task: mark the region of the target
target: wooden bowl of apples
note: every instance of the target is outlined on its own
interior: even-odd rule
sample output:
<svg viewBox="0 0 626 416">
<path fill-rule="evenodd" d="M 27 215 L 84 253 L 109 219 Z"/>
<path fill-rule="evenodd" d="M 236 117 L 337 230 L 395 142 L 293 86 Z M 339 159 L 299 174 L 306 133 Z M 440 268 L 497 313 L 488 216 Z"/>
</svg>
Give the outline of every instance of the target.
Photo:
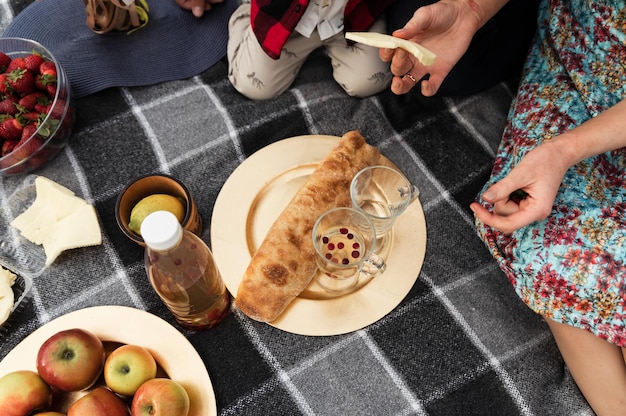
<svg viewBox="0 0 626 416">
<path fill-rule="evenodd" d="M 0 362 L 0 415 L 28 415 L 36 411 L 56 416 L 104 415 L 109 416 L 212 416 L 218 414 L 209 376 L 201 359 L 193 347 L 179 331 L 158 317 L 134 308 L 115 306 L 103 306 L 79 310 L 60 317 L 41 327 L 26 338 Z"/>
</svg>

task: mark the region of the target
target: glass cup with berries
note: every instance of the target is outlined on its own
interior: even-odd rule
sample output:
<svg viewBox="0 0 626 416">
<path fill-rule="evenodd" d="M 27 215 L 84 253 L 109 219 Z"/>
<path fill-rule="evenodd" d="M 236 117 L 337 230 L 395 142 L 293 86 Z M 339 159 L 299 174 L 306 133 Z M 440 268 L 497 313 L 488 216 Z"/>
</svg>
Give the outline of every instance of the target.
<svg viewBox="0 0 626 416">
<path fill-rule="evenodd" d="M 70 139 L 75 117 L 70 86 L 65 72 L 51 52 L 38 42 L 20 38 L 0 38 L 0 176 L 30 172 L 42 166 L 58 154 Z"/>
<path fill-rule="evenodd" d="M 327 291 L 335 295 L 342 295 L 348 293 L 357 287 L 358 279 L 363 278 L 373 278 L 383 273 L 386 268 L 385 259 L 375 254 L 376 244 L 376 231 L 374 226 L 365 214 L 352 208 L 340 207 L 327 211 L 318 218 L 313 227 L 312 236 L 314 249 L 316 253 L 315 257 L 319 272 L 316 276 L 318 284 Z"/>
</svg>

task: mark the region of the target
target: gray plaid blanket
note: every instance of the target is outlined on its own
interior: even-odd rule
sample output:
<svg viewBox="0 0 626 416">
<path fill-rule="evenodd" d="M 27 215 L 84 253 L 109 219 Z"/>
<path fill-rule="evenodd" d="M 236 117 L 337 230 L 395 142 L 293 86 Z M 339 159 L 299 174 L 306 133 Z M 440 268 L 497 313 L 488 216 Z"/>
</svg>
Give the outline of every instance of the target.
<svg viewBox="0 0 626 416">
<path fill-rule="evenodd" d="M 63 184 L 96 206 L 103 233 L 103 245 L 67 251 L 36 280 L 26 305 L 11 317 L 0 339 L 0 360 L 31 332 L 60 315 L 94 305 L 124 305 L 145 310 L 168 321 L 183 333 L 200 354 L 211 378 L 219 415 L 554 415 L 592 415 L 565 366 L 545 322 L 523 305 L 474 232 L 472 212 L 467 207 L 487 179 L 516 84 L 507 82 L 470 97 L 427 99 L 416 94 L 399 97 L 387 92 L 368 99 L 349 98 L 332 80 L 330 62 L 321 51 L 313 54 L 290 90 L 274 101 L 252 102 L 239 95 L 226 79 L 227 65 L 222 61 L 193 78 L 144 87 L 110 89 L 76 100 L 77 123 L 69 145 L 48 165 L 36 173 Z M 400 167 L 419 188 L 428 231 L 426 255 L 416 283 L 399 305 L 385 317 L 362 329 L 337 336 L 302 336 L 251 320 L 234 308 L 215 329 L 195 333 L 177 325 L 149 285 L 144 269 L 142 249 L 125 238 L 116 225 L 114 212 L 117 195 L 130 180 L 142 174 L 167 173 L 184 181 L 194 195 L 205 225 L 203 239 L 209 244 L 212 211 L 220 189 L 234 169 L 257 150 L 282 139 L 300 135 L 319 134 L 340 136 L 355 129 Z M 0 0 L 0 33 L 29 1 L 23 0 Z M 24 178 L 19 176 L 3 179 L 2 188 L 8 195 Z"/>
</svg>

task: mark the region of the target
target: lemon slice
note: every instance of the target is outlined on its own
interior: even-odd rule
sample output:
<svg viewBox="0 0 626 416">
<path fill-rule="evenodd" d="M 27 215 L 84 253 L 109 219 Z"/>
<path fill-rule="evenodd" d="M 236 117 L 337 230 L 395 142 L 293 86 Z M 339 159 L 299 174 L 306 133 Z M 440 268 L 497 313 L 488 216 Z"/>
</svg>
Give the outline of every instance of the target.
<svg viewBox="0 0 626 416">
<path fill-rule="evenodd" d="M 168 211 L 175 215 L 179 222 L 184 221 L 185 209 L 183 202 L 177 197 L 167 194 L 152 194 L 142 199 L 135 205 L 131 211 L 130 220 L 128 226 L 132 231 L 139 235 L 141 224 L 148 215 L 154 212 L 163 210 Z"/>
<path fill-rule="evenodd" d="M 346 39 L 378 48 L 385 48 L 392 49 L 401 48 L 415 56 L 422 64 L 426 66 L 431 65 L 436 61 L 436 54 L 419 44 L 408 40 L 380 33 L 372 32 L 347 32 L 345 35 Z"/>
</svg>

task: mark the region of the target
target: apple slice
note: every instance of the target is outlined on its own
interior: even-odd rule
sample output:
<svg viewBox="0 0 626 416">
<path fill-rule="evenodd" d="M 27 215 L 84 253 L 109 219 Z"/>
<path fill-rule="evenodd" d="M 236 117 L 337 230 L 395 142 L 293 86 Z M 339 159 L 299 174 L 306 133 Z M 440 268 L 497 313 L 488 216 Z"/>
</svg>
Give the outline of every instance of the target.
<svg viewBox="0 0 626 416">
<path fill-rule="evenodd" d="M 385 34 L 374 32 L 347 32 L 345 35 L 346 39 L 361 43 L 378 48 L 386 48 L 390 49 L 401 48 L 415 56 L 422 64 L 426 66 L 431 65 L 435 62 L 436 54 L 419 44 L 415 42 Z"/>
</svg>

